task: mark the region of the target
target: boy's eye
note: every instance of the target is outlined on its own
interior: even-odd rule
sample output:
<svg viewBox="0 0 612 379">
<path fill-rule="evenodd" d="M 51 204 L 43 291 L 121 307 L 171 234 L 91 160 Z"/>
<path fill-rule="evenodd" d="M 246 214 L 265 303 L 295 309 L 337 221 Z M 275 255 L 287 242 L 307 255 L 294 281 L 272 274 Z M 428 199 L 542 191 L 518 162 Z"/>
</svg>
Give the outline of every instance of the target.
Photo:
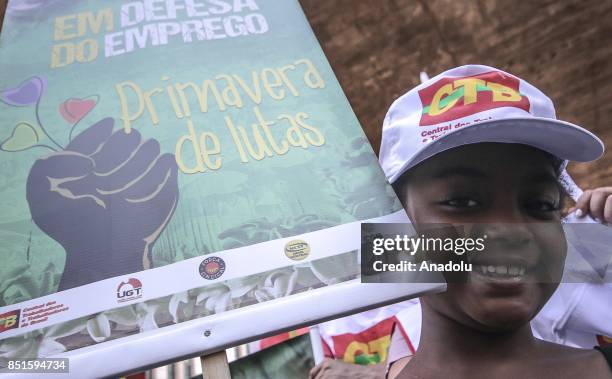
<svg viewBox="0 0 612 379">
<path fill-rule="evenodd" d="M 529 210 L 536 212 L 552 212 L 560 210 L 560 206 L 555 203 L 548 201 L 534 201 L 526 204 L 526 208 Z"/>
<path fill-rule="evenodd" d="M 453 198 L 444 200 L 439 203 L 439 204 L 451 207 L 458 208 L 472 208 L 476 207 L 480 205 L 478 201 L 474 200 L 475 199 L 464 197 L 466 198 Z"/>
</svg>

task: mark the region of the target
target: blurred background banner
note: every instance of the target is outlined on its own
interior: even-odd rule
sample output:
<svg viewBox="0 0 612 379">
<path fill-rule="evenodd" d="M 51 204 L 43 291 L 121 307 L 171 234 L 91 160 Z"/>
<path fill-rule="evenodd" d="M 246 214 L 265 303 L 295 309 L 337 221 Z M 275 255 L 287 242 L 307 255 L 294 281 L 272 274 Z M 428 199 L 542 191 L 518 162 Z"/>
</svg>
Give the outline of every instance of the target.
<svg viewBox="0 0 612 379">
<path fill-rule="evenodd" d="M 314 361 L 308 335 L 300 335 L 269 347 L 263 350 L 254 353 L 230 363 L 230 370 L 233 379 L 256 379 L 279 378 L 307 378 L 310 371 L 314 365 Z"/>
</svg>

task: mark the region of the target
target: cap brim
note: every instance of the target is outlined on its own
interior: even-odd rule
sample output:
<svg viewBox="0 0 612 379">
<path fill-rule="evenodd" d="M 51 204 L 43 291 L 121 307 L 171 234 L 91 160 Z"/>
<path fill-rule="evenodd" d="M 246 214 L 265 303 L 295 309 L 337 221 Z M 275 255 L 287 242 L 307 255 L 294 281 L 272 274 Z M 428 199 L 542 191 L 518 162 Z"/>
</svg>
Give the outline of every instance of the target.
<svg viewBox="0 0 612 379">
<path fill-rule="evenodd" d="M 604 152 L 604 145 L 600 139 L 592 133 L 582 127 L 563 121 L 545 118 L 527 117 L 523 118 L 510 118 L 499 120 L 493 120 L 454 130 L 440 137 L 417 154 L 409 161 L 403 167 L 389 182 L 393 182 L 407 170 L 426 159 L 444 151 L 463 145 L 487 142 L 510 143 L 529 145 L 547 152 L 563 160 L 582 162 L 594 161 L 602 156 Z"/>
</svg>

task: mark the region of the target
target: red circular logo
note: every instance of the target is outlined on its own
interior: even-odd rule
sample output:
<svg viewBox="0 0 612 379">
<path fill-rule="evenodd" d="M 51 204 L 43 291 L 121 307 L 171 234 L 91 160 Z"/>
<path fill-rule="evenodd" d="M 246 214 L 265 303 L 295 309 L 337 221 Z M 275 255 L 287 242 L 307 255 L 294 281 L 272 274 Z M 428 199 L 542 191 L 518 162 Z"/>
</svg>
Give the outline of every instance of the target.
<svg viewBox="0 0 612 379">
<path fill-rule="evenodd" d="M 224 260 L 218 257 L 214 256 L 205 259 L 200 263 L 199 270 L 200 275 L 204 278 L 208 280 L 213 280 L 218 278 L 222 276 L 225 271 L 226 266 Z"/>
</svg>

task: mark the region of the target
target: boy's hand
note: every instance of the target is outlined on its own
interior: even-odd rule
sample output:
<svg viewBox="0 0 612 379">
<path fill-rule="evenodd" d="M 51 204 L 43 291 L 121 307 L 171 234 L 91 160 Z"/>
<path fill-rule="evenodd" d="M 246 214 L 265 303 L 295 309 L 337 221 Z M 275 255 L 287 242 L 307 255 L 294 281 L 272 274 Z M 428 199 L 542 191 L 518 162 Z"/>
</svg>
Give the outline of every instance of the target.
<svg viewBox="0 0 612 379">
<path fill-rule="evenodd" d="M 575 211 L 578 218 L 583 217 L 589 213 L 596 221 L 606 223 L 612 223 L 612 187 L 601 187 L 594 189 L 585 191 L 580 197 L 574 207 L 570 209 L 570 213 Z"/>
</svg>

